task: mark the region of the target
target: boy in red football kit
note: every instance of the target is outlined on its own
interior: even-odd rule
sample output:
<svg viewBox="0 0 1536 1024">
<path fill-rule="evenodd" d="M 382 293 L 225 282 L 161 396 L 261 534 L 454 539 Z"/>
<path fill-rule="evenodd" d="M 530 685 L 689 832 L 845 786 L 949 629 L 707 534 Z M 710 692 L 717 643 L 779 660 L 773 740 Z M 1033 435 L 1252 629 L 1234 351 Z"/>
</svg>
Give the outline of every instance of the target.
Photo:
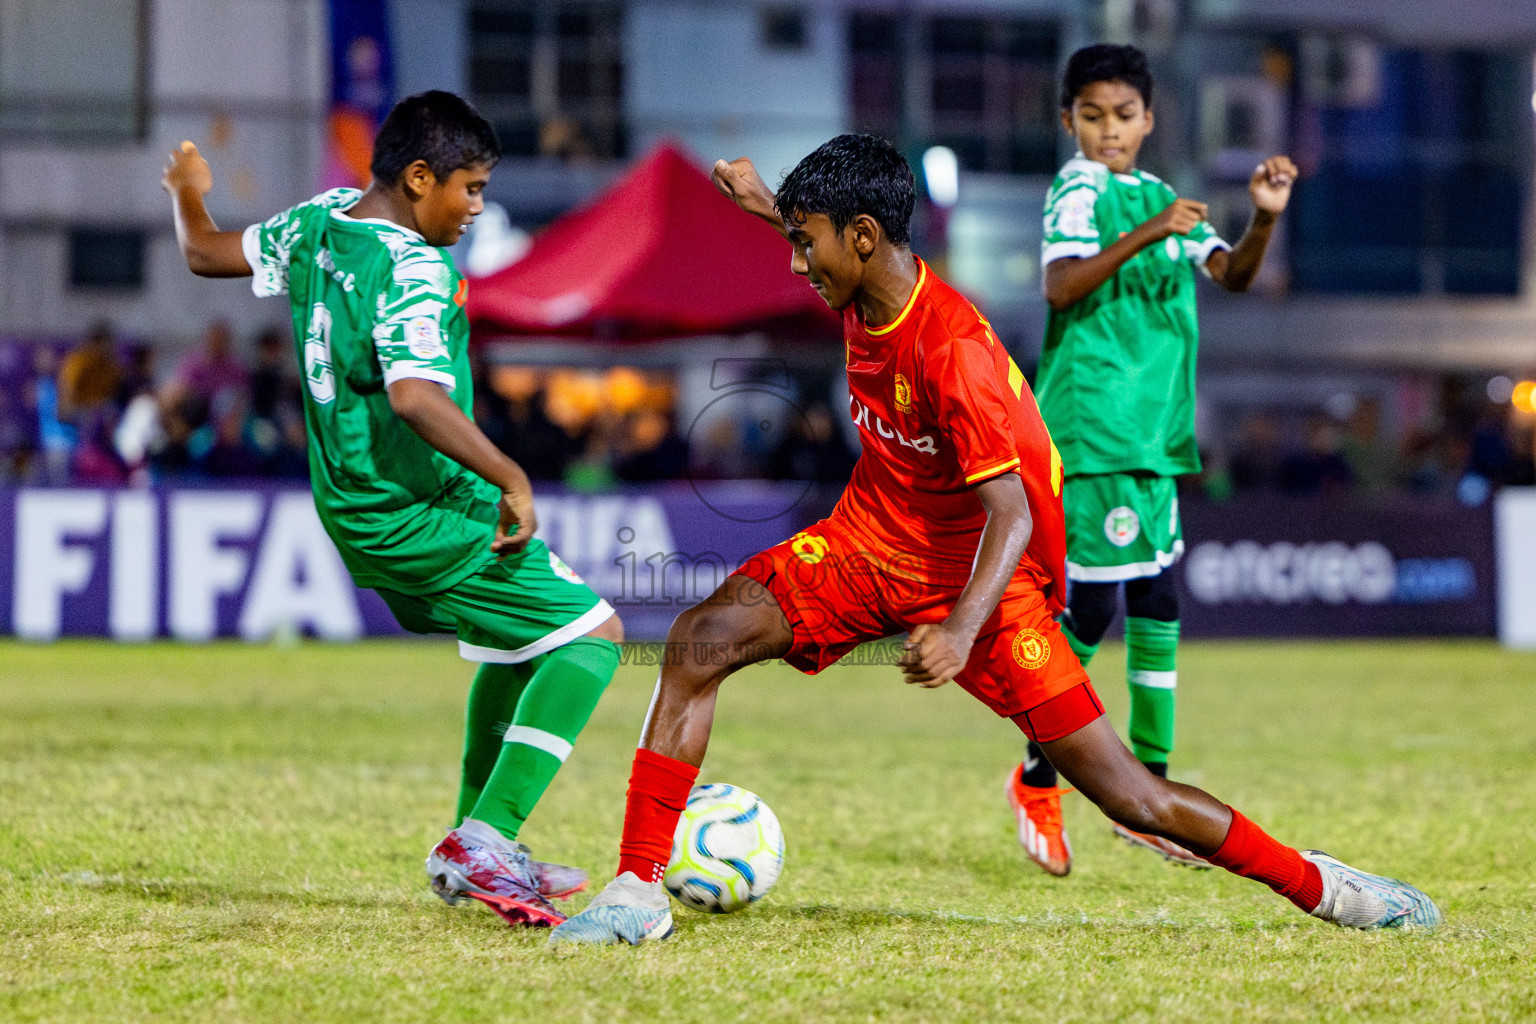
<svg viewBox="0 0 1536 1024">
<path fill-rule="evenodd" d="M 747 159 L 715 165 L 715 184 L 744 210 L 770 222 L 793 243 L 792 265 L 843 318 L 851 407 L 864 447 L 849 486 L 829 518 L 752 558 L 706 601 L 678 616 L 667 641 L 681 657 L 664 665 L 633 764 L 617 876 L 584 911 L 553 930 L 551 942 L 638 943 L 671 934 L 670 904 L 661 882 L 676 825 L 706 751 L 718 687 L 725 677 L 748 664 L 779 657 L 805 672 L 817 673 L 862 642 L 907 631 L 901 667 L 907 682 L 933 688 L 953 680 L 1041 744 L 1058 771 L 1117 823 L 1174 840 L 1233 872 L 1262 881 L 1312 915 L 1358 928 L 1439 924 L 1441 913 L 1426 895 L 1403 882 L 1362 873 L 1324 854 L 1287 848 L 1211 795 L 1151 774 L 1121 743 L 1053 617 L 1063 609 L 1065 544 L 1060 491 L 1063 469 L 1023 376 L 977 311 L 910 252 L 907 232 L 915 194 L 911 169 L 891 145 L 871 136 L 842 135 L 802 160 L 773 195 Z"/>
</svg>

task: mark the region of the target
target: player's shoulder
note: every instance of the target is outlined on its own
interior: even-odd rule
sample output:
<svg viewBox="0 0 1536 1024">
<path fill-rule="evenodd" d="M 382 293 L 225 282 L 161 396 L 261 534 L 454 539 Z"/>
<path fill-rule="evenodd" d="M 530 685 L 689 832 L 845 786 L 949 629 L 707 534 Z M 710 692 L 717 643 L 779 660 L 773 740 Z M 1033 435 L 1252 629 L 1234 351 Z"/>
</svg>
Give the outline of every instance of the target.
<svg viewBox="0 0 1536 1024">
<path fill-rule="evenodd" d="M 392 265 L 391 274 L 396 284 L 417 287 L 424 286 L 433 291 L 445 294 L 452 293 L 455 268 L 446 250 L 431 245 L 418 235 L 403 229 L 395 232 L 381 231 L 378 239 L 388 252 Z"/>
<path fill-rule="evenodd" d="M 1128 176 L 1142 186 L 1156 189 L 1166 193 L 1172 198 L 1177 198 L 1176 191 L 1157 175 L 1136 167 Z"/>
<path fill-rule="evenodd" d="M 1051 186 L 1050 195 L 1055 196 L 1074 189 L 1086 187 L 1096 192 L 1103 192 L 1108 184 L 1110 172 L 1106 165 L 1079 155 L 1067 161 L 1058 172 Z"/>
<path fill-rule="evenodd" d="M 927 360 L 942 355 L 958 346 L 975 345 L 990 348 L 994 337 L 990 324 L 970 301 L 953 287 L 929 271 L 927 302 L 931 310 L 917 339 L 921 356 Z"/>
</svg>

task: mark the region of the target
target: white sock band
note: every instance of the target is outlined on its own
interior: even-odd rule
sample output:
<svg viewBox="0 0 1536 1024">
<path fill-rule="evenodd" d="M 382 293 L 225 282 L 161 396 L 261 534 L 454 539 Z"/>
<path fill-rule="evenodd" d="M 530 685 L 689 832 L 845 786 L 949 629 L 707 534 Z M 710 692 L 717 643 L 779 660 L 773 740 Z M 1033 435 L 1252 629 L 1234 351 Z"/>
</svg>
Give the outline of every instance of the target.
<svg viewBox="0 0 1536 1024">
<path fill-rule="evenodd" d="M 524 744 L 549 753 L 563 763 L 573 751 L 573 745 L 561 737 L 545 731 L 527 726 L 513 725 L 507 729 L 503 742 Z"/>
<path fill-rule="evenodd" d="M 1161 689 L 1175 689 L 1177 684 L 1177 671 L 1130 670 L 1128 674 L 1128 682 L 1132 685 Z"/>
</svg>

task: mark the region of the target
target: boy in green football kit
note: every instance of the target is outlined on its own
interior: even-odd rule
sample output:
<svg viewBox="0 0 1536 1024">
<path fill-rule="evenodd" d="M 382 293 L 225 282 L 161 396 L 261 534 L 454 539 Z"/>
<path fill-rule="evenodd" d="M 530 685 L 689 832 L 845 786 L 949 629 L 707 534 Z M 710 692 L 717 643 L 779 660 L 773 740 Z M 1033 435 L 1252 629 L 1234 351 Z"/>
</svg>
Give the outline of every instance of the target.
<svg viewBox="0 0 1536 1024">
<path fill-rule="evenodd" d="M 623 628 L 614 610 L 537 538 L 529 479 L 473 424 L 465 282 L 442 247 L 456 243 L 483 206 L 482 192 L 500 153 L 492 128 L 465 101 L 447 92 L 429 92 L 403 100 L 387 117 L 375 141 L 370 188 L 329 191 L 242 232 L 219 232 L 202 203 L 213 182 L 209 166 L 189 141 L 173 153 L 162 183 L 173 199 L 178 240 L 192 272 L 211 277 L 252 276 L 255 295 L 288 296 L 304 383 L 310 472 L 317 513 L 357 584 L 379 592 L 402 626 L 417 633 L 456 633 L 461 657 L 481 664 L 469 692 L 463 770 L 454 827 L 426 860 L 431 886 L 450 905 L 464 895 L 480 899 L 512 924 L 552 925 L 565 919 L 549 902 L 585 888 L 587 876 L 577 869 L 533 861 L 516 838 L 524 821 L 560 767 L 617 667 Z"/>
<path fill-rule="evenodd" d="M 1248 185 L 1256 209 L 1238 245 L 1225 243 L 1206 220 L 1206 204 L 1179 198 L 1165 183 L 1134 165 L 1140 146 L 1153 127 L 1151 80 L 1144 55 L 1134 47 L 1100 44 L 1073 53 L 1064 76 L 1061 119 L 1081 150 L 1056 176 L 1045 203 L 1042 263 L 1050 313 L 1034 392 L 1063 460 L 1070 602 L 1061 627 L 1080 660 L 1087 666 L 1114 616 L 1119 588 L 1124 585 L 1131 749 L 1149 770 L 1165 777 L 1174 737 L 1178 597 L 1168 570 L 1184 551 L 1175 478 L 1201 470 L 1195 437 L 1196 267 L 1228 291 L 1245 291 L 1258 271 L 1278 216 L 1286 207 L 1297 170 L 1286 156 L 1271 157 L 1256 169 Z M 1048 873 L 1064 876 L 1070 870 L 1071 852 L 1061 821 L 1056 771 L 1032 741 L 1025 762 L 1010 775 L 1007 791 L 1025 851 Z M 1206 868 L 1207 862 L 1168 840 L 1115 826 L 1116 834 L 1179 863 Z"/>
</svg>

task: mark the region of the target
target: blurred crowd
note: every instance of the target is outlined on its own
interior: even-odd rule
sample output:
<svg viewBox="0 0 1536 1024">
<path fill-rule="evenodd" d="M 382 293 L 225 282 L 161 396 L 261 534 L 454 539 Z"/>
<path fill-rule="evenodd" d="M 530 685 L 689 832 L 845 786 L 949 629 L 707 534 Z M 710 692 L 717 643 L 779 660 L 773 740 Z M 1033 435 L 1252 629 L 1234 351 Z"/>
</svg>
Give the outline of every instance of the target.
<svg viewBox="0 0 1536 1024">
<path fill-rule="evenodd" d="M 560 481 L 574 490 L 592 492 L 610 489 L 620 484 L 679 479 L 792 479 L 834 483 L 847 481 L 856 458 L 827 401 L 792 380 L 763 385 L 747 381 L 725 391 L 686 424 L 679 423 L 677 382 L 671 373 L 618 367 L 602 370 L 498 364 L 477 365 L 475 420 L 498 446 L 521 464 L 534 480 Z"/>
<path fill-rule="evenodd" d="M 214 321 L 196 346 L 161 368 L 154 344 L 121 341 L 105 323 L 74 344 L 0 342 L 0 482 L 139 486 L 162 480 L 257 478 L 304 479 L 308 473 L 301 385 L 289 331 L 270 327 L 241 343 L 227 322 Z M 540 481 L 557 481 L 576 491 L 600 492 L 631 483 L 683 479 L 787 479 L 845 483 L 856 459 L 856 443 L 830 376 L 782 368 L 773 376 L 712 383 L 702 408 L 680 413 L 678 374 L 670 369 L 549 367 L 485 361 L 477 356 L 475 418 L 491 439 Z M 1522 411 L 1482 380 L 1447 377 L 1411 417 L 1370 395 L 1340 395 L 1318 408 L 1252 408 L 1201 417 L 1206 470 L 1192 485 L 1214 500 L 1247 495 L 1378 495 L 1389 492 L 1447 496 L 1478 505 L 1499 485 L 1536 485 L 1536 413 Z"/>
<path fill-rule="evenodd" d="M 76 345 L 10 343 L 0 347 L 0 479 L 27 483 L 108 485 L 143 484 L 166 478 L 306 477 L 307 467 L 302 401 L 291 342 L 285 329 L 269 328 L 252 339 L 247 357 L 240 354 L 230 324 L 219 320 L 209 324 L 198 346 L 182 356 L 162 375 L 154 344 L 120 341 L 108 324 L 98 324 Z"/>
<path fill-rule="evenodd" d="M 1246 411 L 1206 449 L 1206 468 L 1199 482 L 1206 495 L 1218 500 L 1251 494 L 1318 495 L 1355 494 L 1370 497 L 1392 492 L 1429 496 L 1453 496 L 1469 506 L 1483 503 L 1497 486 L 1536 485 L 1536 418 L 1508 402 L 1487 397 L 1478 381 L 1448 377 L 1441 382 L 1437 399 L 1427 414 L 1394 435 L 1385 430 L 1382 402 L 1374 396 L 1339 395 L 1323 407 L 1304 410 L 1258 409 Z"/>
<path fill-rule="evenodd" d="M 242 345 L 226 321 L 210 322 L 197 346 L 161 368 L 156 345 L 119 339 L 109 324 L 98 324 L 78 343 L 0 342 L 0 483 L 143 486 L 156 481 L 246 478 L 304 479 L 308 472 L 302 393 L 291 336 L 286 328 L 267 328 Z M 846 481 L 856 457 L 826 397 L 801 398 L 798 383 L 778 382 L 772 390 L 747 385 L 710 403 L 710 411 L 679 428 L 677 383 L 672 372 L 619 367 L 602 370 L 498 364 L 476 359 L 475 418 L 491 439 L 540 481 L 558 481 L 573 489 L 595 493 L 627 483 L 680 479 L 805 479 L 833 483 Z"/>
</svg>

